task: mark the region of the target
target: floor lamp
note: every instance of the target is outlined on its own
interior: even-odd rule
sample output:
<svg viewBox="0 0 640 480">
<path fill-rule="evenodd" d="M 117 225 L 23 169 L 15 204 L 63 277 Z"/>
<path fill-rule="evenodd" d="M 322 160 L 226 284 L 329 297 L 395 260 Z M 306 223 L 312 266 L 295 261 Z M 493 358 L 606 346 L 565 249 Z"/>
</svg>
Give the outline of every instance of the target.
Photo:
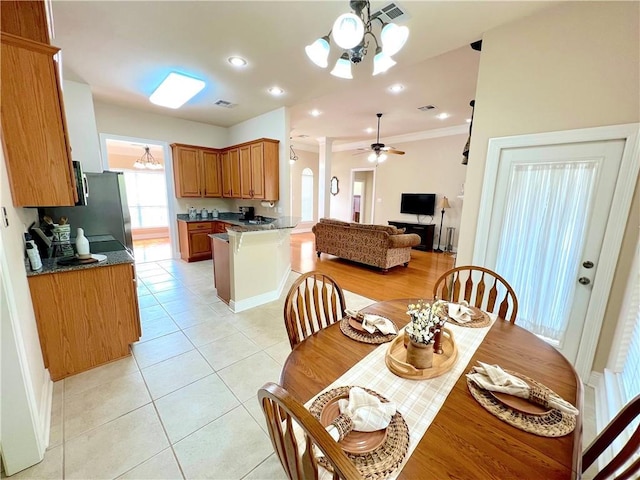
<svg viewBox="0 0 640 480">
<path fill-rule="evenodd" d="M 435 252 L 439 253 L 443 253 L 443 250 L 440 249 L 441 237 L 443 224 L 443 220 L 446 208 L 451 208 L 451 207 L 446 196 L 443 196 L 439 202 L 438 204 L 438 208 L 441 209 L 441 221 L 439 234 L 438 241 L 438 246 Z"/>
</svg>

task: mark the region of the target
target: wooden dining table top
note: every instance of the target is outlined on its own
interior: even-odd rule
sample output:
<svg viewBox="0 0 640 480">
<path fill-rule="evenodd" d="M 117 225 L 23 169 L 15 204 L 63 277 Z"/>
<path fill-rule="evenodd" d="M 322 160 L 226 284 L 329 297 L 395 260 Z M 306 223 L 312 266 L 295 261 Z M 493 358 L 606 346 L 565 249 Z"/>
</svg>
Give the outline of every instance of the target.
<svg viewBox="0 0 640 480">
<path fill-rule="evenodd" d="M 468 372 L 477 361 L 499 365 L 504 369 L 520 373 L 540 382 L 577 407 L 581 413 L 577 416 L 575 429 L 571 434 L 557 438 L 541 437 L 518 429 L 502 421 L 483 408 L 470 394 L 464 373 L 459 378 L 433 421 L 399 474 L 398 479 L 432 478 L 437 479 L 571 479 L 580 478 L 582 422 L 582 384 L 572 365 L 554 348 L 530 332 L 514 324 L 498 319 L 494 323 L 464 371 Z M 304 404 L 337 379 L 378 346 L 355 341 L 341 333 L 338 322 L 309 337 L 295 347 L 287 359 L 279 383 Z M 393 320 L 400 329 L 408 322 L 407 305 L 418 299 L 398 299 L 373 304 L 360 311 L 384 316 Z M 379 368 L 387 368 L 383 363 Z"/>
</svg>

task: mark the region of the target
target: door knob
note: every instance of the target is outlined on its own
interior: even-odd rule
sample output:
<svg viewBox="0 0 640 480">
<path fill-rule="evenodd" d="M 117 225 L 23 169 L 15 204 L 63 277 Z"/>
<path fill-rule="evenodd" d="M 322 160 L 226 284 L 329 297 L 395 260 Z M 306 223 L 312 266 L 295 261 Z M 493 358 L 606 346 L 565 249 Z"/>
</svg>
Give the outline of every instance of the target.
<svg viewBox="0 0 640 480">
<path fill-rule="evenodd" d="M 590 284 L 590 279 L 585 277 L 580 277 L 579 279 L 579 283 L 583 285 L 587 285 Z"/>
<path fill-rule="evenodd" d="M 590 261 L 587 261 L 583 262 L 583 267 L 589 269 L 590 269 L 594 267 L 594 263 Z"/>
</svg>

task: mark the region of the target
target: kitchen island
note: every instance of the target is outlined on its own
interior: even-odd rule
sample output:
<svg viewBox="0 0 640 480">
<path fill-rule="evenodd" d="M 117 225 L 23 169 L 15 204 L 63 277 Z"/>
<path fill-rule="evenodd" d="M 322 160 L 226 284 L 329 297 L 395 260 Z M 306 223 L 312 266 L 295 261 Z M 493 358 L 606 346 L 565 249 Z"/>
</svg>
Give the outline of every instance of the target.
<svg viewBox="0 0 640 480">
<path fill-rule="evenodd" d="M 232 311 L 239 312 L 279 299 L 291 270 L 290 253 L 290 233 L 300 220 L 292 217 L 283 217 L 267 223 L 228 226 L 226 234 L 209 234 L 214 257 L 214 276 L 219 298 L 227 303 Z"/>
</svg>

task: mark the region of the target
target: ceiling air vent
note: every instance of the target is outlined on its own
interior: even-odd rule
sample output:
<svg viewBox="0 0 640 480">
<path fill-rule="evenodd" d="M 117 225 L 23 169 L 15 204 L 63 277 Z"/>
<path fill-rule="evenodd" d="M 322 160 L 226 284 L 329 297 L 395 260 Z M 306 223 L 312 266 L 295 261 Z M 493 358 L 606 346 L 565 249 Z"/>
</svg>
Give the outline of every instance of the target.
<svg viewBox="0 0 640 480">
<path fill-rule="evenodd" d="M 215 102 L 214 105 L 225 108 L 232 108 L 236 106 L 236 105 L 230 102 L 220 99 Z"/>
<path fill-rule="evenodd" d="M 436 109 L 436 106 L 434 105 L 426 105 L 424 106 L 418 107 L 418 110 L 423 111 L 427 111 L 431 110 Z"/>
<path fill-rule="evenodd" d="M 372 20 L 378 18 L 385 23 L 389 23 L 393 22 L 398 23 L 402 23 L 410 19 L 411 17 L 407 10 L 401 5 L 397 2 L 394 2 L 384 7 L 380 10 L 371 14 L 370 19 Z"/>
</svg>

